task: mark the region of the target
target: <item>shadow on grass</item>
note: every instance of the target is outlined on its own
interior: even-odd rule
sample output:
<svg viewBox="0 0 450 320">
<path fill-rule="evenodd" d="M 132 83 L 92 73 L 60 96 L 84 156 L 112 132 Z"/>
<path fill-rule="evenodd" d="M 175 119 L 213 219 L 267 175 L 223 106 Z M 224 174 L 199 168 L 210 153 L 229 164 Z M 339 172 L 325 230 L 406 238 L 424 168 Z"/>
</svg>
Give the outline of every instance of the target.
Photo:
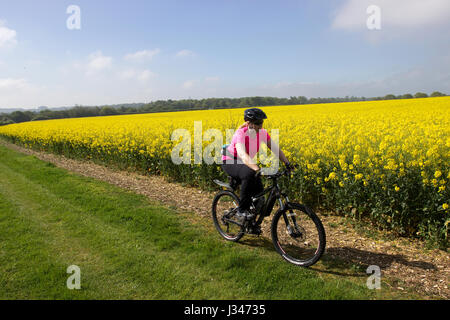
<svg viewBox="0 0 450 320">
<path fill-rule="evenodd" d="M 408 261 L 402 254 L 386 254 L 368 251 L 347 247 L 335 247 L 331 248 L 327 248 L 325 253 L 321 260 L 322 264 L 327 269 L 323 269 L 318 267 L 311 267 L 311 269 L 321 272 L 323 272 L 346 276 L 363 277 L 367 277 L 366 270 L 371 265 L 375 265 L 383 269 L 390 267 L 392 264 L 397 263 L 409 267 L 419 268 L 425 270 L 437 270 L 437 267 L 431 263 L 423 261 Z M 354 273 L 343 273 L 338 270 L 350 269 Z"/>
<path fill-rule="evenodd" d="M 333 247 L 327 249 L 317 265 L 308 268 L 316 271 L 342 276 L 361 277 L 367 277 L 366 269 L 371 265 L 379 266 L 382 270 L 389 267 L 393 264 L 397 263 L 409 267 L 418 268 L 424 270 L 437 270 L 437 267 L 432 263 L 424 261 L 410 261 L 400 254 L 387 254 L 362 250 L 349 247 Z M 272 242 L 269 238 L 261 237 L 248 236 L 238 241 L 243 245 L 251 247 L 257 247 L 276 252 Z"/>
<path fill-rule="evenodd" d="M 258 247 L 263 248 L 269 251 L 275 251 L 275 248 L 271 240 L 267 238 L 259 236 L 249 235 L 247 235 L 238 242 L 242 244 L 251 247 Z"/>
</svg>

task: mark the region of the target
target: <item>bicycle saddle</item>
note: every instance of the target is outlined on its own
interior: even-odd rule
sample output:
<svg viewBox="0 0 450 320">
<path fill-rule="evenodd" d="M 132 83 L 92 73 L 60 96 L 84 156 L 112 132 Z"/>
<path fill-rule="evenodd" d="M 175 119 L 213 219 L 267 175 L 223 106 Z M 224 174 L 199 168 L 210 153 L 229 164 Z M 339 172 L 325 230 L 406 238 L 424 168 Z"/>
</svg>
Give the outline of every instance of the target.
<svg viewBox="0 0 450 320">
<path fill-rule="evenodd" d="M 230 176 L 228 176 L 228 183 L 216 179 L 212 180 L 217 184 L 233 191 L 237 188 L 240 183 L 241 182 L 237 179 Z"/>
</svg>

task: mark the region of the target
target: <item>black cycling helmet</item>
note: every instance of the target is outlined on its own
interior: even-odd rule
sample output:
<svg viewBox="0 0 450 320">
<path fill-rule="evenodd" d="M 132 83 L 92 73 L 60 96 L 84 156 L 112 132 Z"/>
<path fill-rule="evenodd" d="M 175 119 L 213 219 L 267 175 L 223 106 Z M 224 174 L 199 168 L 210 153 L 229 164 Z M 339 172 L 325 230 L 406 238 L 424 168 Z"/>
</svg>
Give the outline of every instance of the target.
<svg viewBox="0 0 450 320">
<path fill-rule="evenodd" d="M 244 111 L 244 121 L 257 121 L 265 119 L 267 119 L 267 117 L 266 115 L 261 109 L 257 108 L 251 108 Z"/>
</svg>

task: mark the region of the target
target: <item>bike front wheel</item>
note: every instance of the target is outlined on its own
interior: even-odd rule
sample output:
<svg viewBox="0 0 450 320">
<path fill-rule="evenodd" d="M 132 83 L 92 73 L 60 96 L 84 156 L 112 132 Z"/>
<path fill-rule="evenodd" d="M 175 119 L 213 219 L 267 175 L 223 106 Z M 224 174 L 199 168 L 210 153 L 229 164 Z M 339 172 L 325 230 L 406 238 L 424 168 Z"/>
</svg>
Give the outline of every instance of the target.
<svg viewBox="0 0 450 320">
<path fill-rule="evenodd" d="M 280 209 L 275 215 L 272 222 L 271 230 L 273 243 L 277 251 L 284 259 L 293 264 L 304 267 L 310 266 L 316 263 L 322 255 L 325 249 L 325 244 L 326 240 L 324 228 L 318 216 L 309 208 L 303 205 L 294 203 L 288 203 L 286 207 L 282 210 Z"/>
<path fill-rule="evenodd" d="M 212 216 L 214 224 L 217 230 L 221 236 L 227 240 L 232 241 L 237 241 L 241 239 L 244 234 L 244 230 L 242 224 L 242 220 L 235 216 L 239 205 L 239 199 L 233 192 L 224 190 L 226 191 L 221 191 L 214 197 L 212 205 Z"/>
</svg>

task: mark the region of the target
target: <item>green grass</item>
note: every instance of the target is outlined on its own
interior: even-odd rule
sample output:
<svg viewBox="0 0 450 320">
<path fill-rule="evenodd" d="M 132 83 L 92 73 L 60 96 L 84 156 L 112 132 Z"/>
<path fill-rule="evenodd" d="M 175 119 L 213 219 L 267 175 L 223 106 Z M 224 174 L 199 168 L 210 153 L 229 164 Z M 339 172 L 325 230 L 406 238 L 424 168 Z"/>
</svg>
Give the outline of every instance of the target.
<svg viewBox="0 0 450 320">
<path fill-rule="evenodd" d="M 199 217 L 189 216 L 149 201 L 146 197 L 132 193 L 106 183 L 74 174 L 50 164 L 0 146 L 0 299 L 350 299 L 395 298 L 399 297 L 387 289 L 370 290 L 365 286 L 366 277 L 355 278 L 322 274 L 316 270 L 296 267 L 287 263 L 261 240 L 259 245 L 225 242 L 211 227 L 213 221 L 200 221 Z M 69 290 L 66 286 L 67 278 L 71 275 L 65 272 L 70 265 L 78 265 L 81 270 L 81 290 Z M 354 272 L 349 266 L 348 273 Z"/>
</svg>

